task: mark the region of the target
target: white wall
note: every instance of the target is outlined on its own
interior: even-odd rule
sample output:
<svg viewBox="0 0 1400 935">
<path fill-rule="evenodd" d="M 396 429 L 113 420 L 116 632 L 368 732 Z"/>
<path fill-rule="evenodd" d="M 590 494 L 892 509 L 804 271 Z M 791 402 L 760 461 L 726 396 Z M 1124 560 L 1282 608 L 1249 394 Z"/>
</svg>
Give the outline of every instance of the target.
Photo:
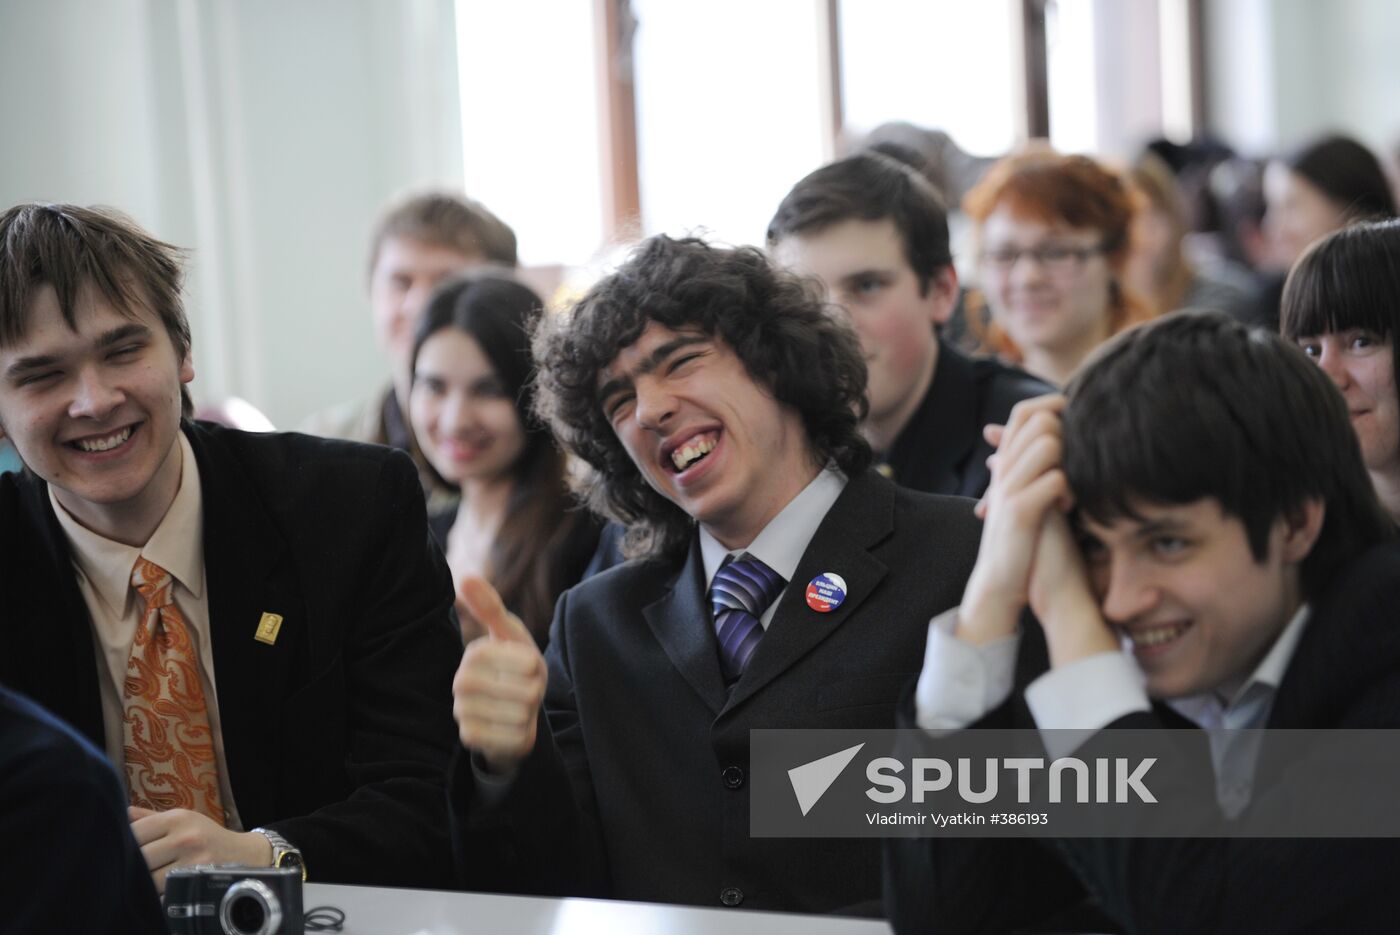
<svg viewBox="0 0 1400 935">
<path fill-rule="evenodd" d="M 1136 153 L 1146 141 L 1162 134 L 1162 97 L 1161 60 L 1158 36 L 1159 11 L 1157 0 L 1094 0 L 1096 24 L 1094 56 L 1097 66 L 1097 153 L 1125 159 Z"/>
<path fill-rule="evenodd" d="M 1208 94 L 1211 126 L 1241 150 L 1263 155 L 1330 131 L 1347 132 L 1373 147 L 1388 163 L 1400 133 L 1400 4 L 1387 0 L 1206 0 Z"/>
<path fill-rule="evenodd" d="M 8 128 L 0 159 L 0 205 L 35 199 L 107 204 L 123 209 L 160 236 L 193 250 L 187 300 L 195 338 L 198 400 L 243 395 L 285 428 L 326 403 L 368 393 L 385 378 L 386 364 L 373 344 L 364 289 L 365 240 L 383 202 L 414 187 L 462 184 L 452 0 L 6 0 L 0 4 L 0 124 Z"/>
</svg>

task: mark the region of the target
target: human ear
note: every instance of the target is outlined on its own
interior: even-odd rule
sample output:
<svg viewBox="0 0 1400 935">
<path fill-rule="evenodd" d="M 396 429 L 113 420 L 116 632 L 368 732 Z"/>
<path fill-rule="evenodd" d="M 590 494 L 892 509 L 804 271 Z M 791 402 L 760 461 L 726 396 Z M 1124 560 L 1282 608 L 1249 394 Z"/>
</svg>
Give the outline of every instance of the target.
<svg viewBox="0 0 1400 935">
<path fill-rule="evenodd" d="M 1286 563 L 1301 563 L 1310 553 L 1320 534 L 1325 518 L 1326 505 L 1321 499 L 1311 498 L 1304 501 L 1295 509 L 1285 514 L 1280 520 L 1283 524 L 1282 557 Z"/>
<path fill-rule="evenodd" d="M 940 326 L 945 324 L 950 320 L 959 295 L 958 277 L 955 268 L 950 264 L 932 274 L 925 288 L 926 296 L 929 303 L 932 324 Z"/>
</svg>

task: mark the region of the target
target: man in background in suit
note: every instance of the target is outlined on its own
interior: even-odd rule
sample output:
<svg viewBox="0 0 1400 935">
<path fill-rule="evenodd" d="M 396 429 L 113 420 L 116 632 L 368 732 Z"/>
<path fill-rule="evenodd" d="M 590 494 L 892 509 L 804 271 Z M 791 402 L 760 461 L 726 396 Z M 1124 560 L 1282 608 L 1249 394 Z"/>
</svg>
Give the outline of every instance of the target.
<svg viewBox="0 0 1400 935">
<path fill-rule="evenodd" d="M 495 888 L 818 913 L 856 906 L 878 913 L 879 850 L 864 841 L 750 839 L 749 729 L 889 727 L 899 689 L 914 674 L 928 620 L 957 599 L 979 537 L 970 501 L 908 492 L 868 469 L 871 454 L 856 425 L 864 409 L 865 371 L 856 335 L 797 279 L 773 268 L 758 249 L 724 249 L 662 236 L 646 241 L 618 271 L 595 286 L 571 313 L 545 322 L 536 338 L 540 407 L 568 448 L 592 466 L 588 503 L 629 528 L 628 546 L 637 557 L 566 591 L 557 608 L 546 660 L 485 588 L 467 588 L 468 605 L 492 634 L 469 645 L 453 688 L 459 735 L 472 756 L 459 756 L 451 780 L 460 855 L 467 877 Z"/>
<path fill-rule="evenodd" d="M 165 922 L 156 893 L 127 821 L 125 796 L 107 758 L 65 724 L 29 700 L 0 686 L 0 837 L 24 857 L 9 861 L 0 877 L 0 906 L 4 906 L 4 930 L 17 933 L 81 932 L 87 935 L 126 935 L 165 932 Z"/>
<path fill-rule="evenodd" d="M 446 884 L 450 880 L 442 776 L 452 748 L 452 724 L 445 704 L 458 644 L 448 614 L 453 591 L 445 565 L 428 538 L 422 494 L 408 457 L 385 449 L 293 435 L 254 435 L 189 421 L 190 333 L 181 302 L 179 253 L 113 212 L 62 205 L 21 205 L 0 214 L 0 435 L 13 442 L 27 470 L 0 478 L 0 566 L 6 603 L 0 680 L 33 697 L 105 751 L 127 782 L 133 831 L 158 887 L 171 867 L 197 863 L 300 864 L 313 880 L 410 885 Z"/>
<path fill-rule="evenodd" d="M 844 309 L 859 335 L 869 371 L 869 413 L 860 427 L 874 449 L 881 470 L 900 484 L 927 492 L 980 497 L 990 478 L 985 461 L 992 450 L 981 434 L 987 424 L 1004 424 L 1017 401 L 1051 392 L 1052 387 L 1020 370 L 989 358 L 969 358 L 940 335 L 959 301 L 959 286 L 950 251 L 947 216 L 940 194 L 915 170 L 879 152 L 863 152 L 823 166 L 799 181 L 781 202 L 767 230 L 768 247 L 777 261 L 797 273 L 814 276 L 824 285 L 827 301 Z"/>
<path fill-rule="evenodd" d="M 423 459 L 407 416 L 413 335 L 429 295 L 445 280 L 465 270 L 487 264 L 513 270 L 518 264 L 516 236 L 511 228 L 479 202 L 447 191 L 412 195 L 390 206 L 378 221 L 371 238 L 368 269 L 368 291 L 376 340 L 391 360 L 391 382 L 368 399 L 342 403 L 308 417 L 299 429 L 325 437 L 386 445 L 406 451 L 413 458 L 430 501 L 430 514 L 444 510 L 456 499 L 456 489 L 445 486 Z"/>
<path fill-rule="evenodd" d="M 1371 488 L 1341 395 L 1295 346 L 1214 313 L 1181 313 L 1121 334 L 1090 359 L 1066 393 L 1021 404 L 999 438 L 981 551 L 961 606 L 931 623 L 925 665 L 905 721 L 939 732 L 970 727 L 1018 727 L 1091 732 L 1107 728 L 1400 728 L 1400 548 Z M 1393 925 L 1393 881 L 1400 849 L 1396 842 L 1206 838 L 1197 840 L 1064 838 L 1050 842 L 1021 839 L 891 839 L 888 901 L 898 931 L 1016 931 L 1035 926 L 1091 895 L 1117 924 L 1132 932 L 1219 932 L 1372 931 Z M 1207 815 L 1242 819 L 1277 806 L 1278 783 L 1254 772 L 1269 750 L 1226 737 L 1204 796 Z M 1039 625 L 1020 623 L 1028 605 Z"/>
</svg>

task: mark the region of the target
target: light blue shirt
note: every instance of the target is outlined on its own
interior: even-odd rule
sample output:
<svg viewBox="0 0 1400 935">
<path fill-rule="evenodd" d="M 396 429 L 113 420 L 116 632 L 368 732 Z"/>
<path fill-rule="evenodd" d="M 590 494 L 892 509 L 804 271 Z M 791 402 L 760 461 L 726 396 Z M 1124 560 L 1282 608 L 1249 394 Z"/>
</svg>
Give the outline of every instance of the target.
<svg viewBox="0 0 1400 935">
<path fill-rule="evenodd" d="M 22 465 L 17 453 L 13 447 L 8 441 L 0 440 L 0 474 L 11 472 L 16 473 L 21 471 Z"/>
<path fill-rule="evenodd" d="M 1310 616 L 1308 604 L 1300 607 L 1257 666 L 1242 682 L 1209 692 L 1167 701 L 1168 706 L 1200 727 L 1211 731 L 1212 760 L 1216 768 L 1218 800 L 1227 816 L 1237 816 L 1249 802 L 1260 736 L 1254 729 L 1265 727 L 1276 694 Z M 1105 652 L 1044 673 L 1026 688 L 1025 699 L 1038 728 L 1045 732 L 1047 753 L 1052 757 L 1067 756 L 1087 736 L 1130 713 L 1151 711 L 1144 675 L 1127 652 Z M 1002 703 L 1011 694 L 1020 633 L 975 648 L 954 636 L 958 613 L 954 608 L 931 621 L 924 666 L 916 691 L 916 719 L 920 727 L 931 730 L 954 730 L 966 727 Z"/>
</svg>

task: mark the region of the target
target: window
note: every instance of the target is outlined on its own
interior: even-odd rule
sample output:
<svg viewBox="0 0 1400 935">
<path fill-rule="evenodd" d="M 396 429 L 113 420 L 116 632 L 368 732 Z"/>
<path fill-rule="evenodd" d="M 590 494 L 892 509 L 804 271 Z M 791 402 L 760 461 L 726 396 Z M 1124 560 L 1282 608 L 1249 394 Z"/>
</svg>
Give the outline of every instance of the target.
<svg viewBox="0 0 1400 935">
<path fill-rule="evenodd" d="M 509 3 L 457 0 L 458 63 L 462 119 L 464 176 L 467 193 L 487 205 L 517 231 L 522 264 L 583 264 L 597 252 L 602 239 L 601 177 L 593 4 L 574 0 L 513 0 Z"/>
<path fill-rule="evenodd" d="M 811 0 L 710 0 L 704 3 L 678 3 L 673 0 L 631 0 L 637 21 L 635 65 L 640 196 L 645 233 L 703 231 L 729 243 L 761 243 L 771 214 L 792 183 L 825 161 L 829 144 L 823 131 L 818 6 Z"/>
<path fill-rule="evenodd" d="M 917 4 L 901 0 L 848 0 L 839 5 L 845 125 L 851 133 L 865 132 L 886 121 L 901 120 L 947 132 L 962 149 L 980 155 L 1001 155 L 1017 144 L 1020 71 L 1016 19 L 1020 14 L 1019 0 L 923 0 Z"/>
</svg>

